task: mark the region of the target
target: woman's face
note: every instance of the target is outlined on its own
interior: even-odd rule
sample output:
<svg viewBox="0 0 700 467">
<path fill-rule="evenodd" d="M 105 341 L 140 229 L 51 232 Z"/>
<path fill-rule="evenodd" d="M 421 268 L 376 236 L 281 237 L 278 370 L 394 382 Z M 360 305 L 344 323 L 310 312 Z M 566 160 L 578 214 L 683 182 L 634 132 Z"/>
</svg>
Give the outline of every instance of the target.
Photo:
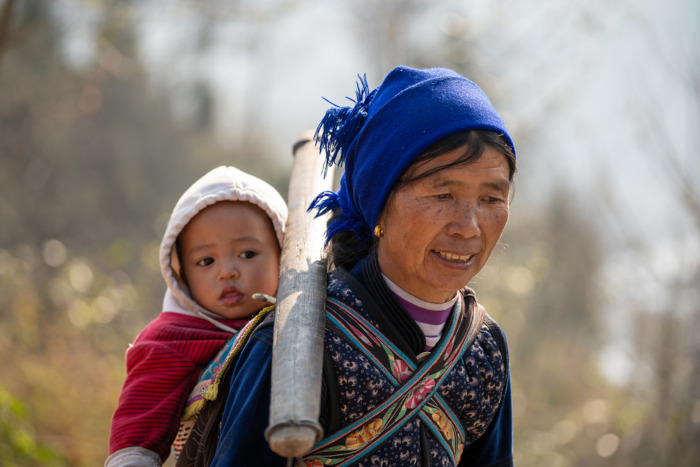
<svg viewBox="0 0 700 467">
<path fill-rule="evenodd" d="M 392 195 L 378 223 L 384 232 L 378 243 L 378 257 L 380 269 L 390 280 L 409 293 L 428 302 L 441 303 L 453 298 L 457 290 L 463 288 L 485 265 L 505 226 L 509 215 L 509 167 L 505 156 L 490 146 L 486 146 L 482 156 L 472 163 L 443 169 L 399 188 Z M 461 147 L 437 157 L 421 167 L 415 176 L 456 160 L 467 148 Z"/>
</svg>

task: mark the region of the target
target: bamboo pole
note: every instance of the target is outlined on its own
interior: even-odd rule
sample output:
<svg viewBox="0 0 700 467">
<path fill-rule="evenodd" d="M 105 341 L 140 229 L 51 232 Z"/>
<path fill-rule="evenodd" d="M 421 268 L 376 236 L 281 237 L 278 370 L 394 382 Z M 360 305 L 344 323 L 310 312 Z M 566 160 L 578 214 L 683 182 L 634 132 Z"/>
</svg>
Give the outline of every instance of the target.
<svg viewBox="0 0 700 467">
<path fill-rule="evenodd" d="M 287 220 L 282 252 L 273 338 L 270 419 L 265 435 L 273 451 L 284 457 L 298 457 L 309 451 L 316 441 L 322 438 L 323 432 L 318 420 L 320 413 L 327 270 L 323 245 L 326 217 L 315 219 L 307 209 L 313 198 L 321 192 L 332 188 L 333 173 L 330 168 L 325 180 L 321 174 L 323 158 L 313 140 L 313 132 L 304 132 L 301 138 L 294 146 L 294 161 L 291 174 L 288 198 L 289 215 Z"/>
</svg>

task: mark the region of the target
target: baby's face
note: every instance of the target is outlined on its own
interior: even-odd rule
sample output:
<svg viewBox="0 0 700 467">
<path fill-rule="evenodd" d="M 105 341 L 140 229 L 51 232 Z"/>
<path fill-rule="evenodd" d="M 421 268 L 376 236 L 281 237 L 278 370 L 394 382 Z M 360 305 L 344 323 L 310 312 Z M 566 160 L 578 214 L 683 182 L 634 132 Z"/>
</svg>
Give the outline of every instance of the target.
<svg viewBox="0 0 700 467">
<path fill-rule="evenodd" d="M 189 287 L 193 298 L 203 307 L 228 319 L 245 319 L 264 305 L 250 296 L 256 292 L 275 296 L 278 283 L 280 250 L 270 219 L 259 207 L 247 202 L 222 201 L 214 204 L 201 211 L 189 222 L 180 235 L 183 278 Z"/>
</svg>

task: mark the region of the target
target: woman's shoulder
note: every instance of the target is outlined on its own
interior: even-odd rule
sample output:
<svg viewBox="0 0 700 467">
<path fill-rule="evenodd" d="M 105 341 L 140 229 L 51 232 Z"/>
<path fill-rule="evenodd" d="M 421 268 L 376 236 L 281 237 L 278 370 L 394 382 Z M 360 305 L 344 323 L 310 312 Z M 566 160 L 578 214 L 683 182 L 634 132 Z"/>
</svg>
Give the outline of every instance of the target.
<svg viewBox="0 0 700 467">
<path fill-rule="evenodd" d="M 350 272 L 342 268 L 338 268 L 328 275 L 328 280 L 327 291 L 328 297 L 337 299 L 354 308 L 363 308 L 362 300 L 358 296 L 359 289 L 364 289 L 364 287 Z"/>
<path fill-rule="evenodd" d="M 255 317 L 243 328 L 238 333 L 232 341 L 228 343 L 226 353 L 220 374 L 223 378 L 223 374 L 234 370 L 235 367 L 242 365 L 254 366 L 263 361 L 270 359 L 273 340 L 274 308 L 270 307 L 269 309 L 265 309 Z"/>
<path fill-rule="evenodd" d="M 486 358 L 494 362 L 500 360 L 506 369 L 508 368 L 509 359 L 508 354 L 508 347 L 506 335 L 504 330 L 492 316 L 486 311 L 482 325 L 476 340 L 481 350 Z M 477 301 L 475 292 L 469 288 L 463 288 L 460 292 L 466 303 L 472 302 L 476 303 Z"/>
<path fill-rule="evenodd" d="M 482 326 L 482 332 L 487 332 L 495 342 L 505 361 L 507 364 L 508 358 L 508 347 L 506 335 L 503 329 L 492 316 L 487 313 Z"/>
<path fill-rule="evenodd" d="M 507 378 L 509 373 L 509 358 L 508 347 L 504 331 L 500 326 L 491 316 L 487 314 L 474 343 L 467 351 L 464 357 L 466 362 L 471 362 L 482 368 L 490 368 L 496 372 L 500 377 Z"/>
<path fill-rule="evenodd" d="M 243 342 L 244 345 L 251 345 L 272 346 L 275 315 L 276 309 L 273 309 L 266 313 L 266 315 L 256 322 L 250 323 L 247 333 L 245 327 L 240 333 L 239 337 Z"/>
</svg>

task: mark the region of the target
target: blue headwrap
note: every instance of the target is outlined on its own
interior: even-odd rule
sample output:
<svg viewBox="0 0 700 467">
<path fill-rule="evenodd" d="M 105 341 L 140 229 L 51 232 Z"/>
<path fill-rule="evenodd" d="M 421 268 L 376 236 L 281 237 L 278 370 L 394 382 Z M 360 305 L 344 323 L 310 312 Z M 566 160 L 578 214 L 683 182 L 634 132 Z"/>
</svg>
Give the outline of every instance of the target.
<svg viewBox="0 0 700 467">
<path fill-rule="evenodd" d="M 487 97 L 476 84 L 452 70 L 436 68 L 422 70 L 399 66 L 390 72 L 379 87 L 370 92 L 365 78 L 360 77 L 357 85 L 355 106 L 351 107 L 334 106 L 328 110 L 316 131 L 321 150 L 326 150 L 326 166 L 346 164 L 338 192 L 327 191 L 318 195 L 309 208 L 317 210 L 317 216 L 340 209 L 342 214 L 330 224 L 326 232 L 326 243 L 338 232 L 351 230 L 363 244 L 368 244 L 372 237 L 372 230 L 395 183 L 416 158 L 435 142 L 454 133 L 469 130 L 490 130 L 502 134 L 515 155 L 515 148 L 503 122 Z"/>
</svg>

